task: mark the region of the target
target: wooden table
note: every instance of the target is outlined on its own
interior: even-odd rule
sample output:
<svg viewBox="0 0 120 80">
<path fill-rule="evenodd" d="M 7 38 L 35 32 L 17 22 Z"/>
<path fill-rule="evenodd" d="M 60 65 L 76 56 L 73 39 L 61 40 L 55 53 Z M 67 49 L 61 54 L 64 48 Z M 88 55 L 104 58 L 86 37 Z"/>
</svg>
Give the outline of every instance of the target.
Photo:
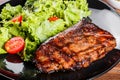
<svg viewBox="0 0 120 80">
<path fill-rule="evenodd" d="M 109 0 L 101 0 L 110 6 L 119 14 L 120 14 L 120 9 L 115 8 L 111 5 L 110 4 L 108 1 Z"/>
<path fill-rule="evenodd" d="M 120 80 L 120 63 L 118 64 L 112 69 L 103 75 L 95 79 L 96 80 Z"/>
</svg>

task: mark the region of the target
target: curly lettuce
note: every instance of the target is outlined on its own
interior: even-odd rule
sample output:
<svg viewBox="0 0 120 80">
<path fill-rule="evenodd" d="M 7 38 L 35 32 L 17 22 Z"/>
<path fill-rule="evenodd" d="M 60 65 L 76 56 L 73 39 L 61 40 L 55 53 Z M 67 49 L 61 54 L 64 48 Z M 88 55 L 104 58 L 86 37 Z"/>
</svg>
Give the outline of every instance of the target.
<svg viewBox="0 0 120 80">
<path fill-rule="evenodd" d="M 4 54 L 7 53 L 4 49 L 4 43 L 12 36 L 8 33 L 8 29 L 6 28 L 0 28 L 0 54 Z"/>
<path fill-rule="evenodd" d="M 11 19 L 16 15 L 20 14 L 22 11 L 22 6 L 19 5 L 14 7 L 9 4 L 5 4 L 7 5 L 2 9 L 1 15 L 0 13 L 0 18 L 3 20 L 10 20 Z"/>
<path fill-rule="evenodd" d="M 85 0 L 27 0 L 24 6 L 23 7 L 19 5 L 17 6 L 12 6 L 9 4 L 8 4 L 3 8 L 1 13 L 0 16 L 2 25 L 0 28 L 1 31 L 0 32 L 2 32 L 0 38 L 1 43 L 0 46 L 0 51 L 4 53 L 6 53 L 3 46 L 7 40 L 15 36 L 20 36 L 24 38 L 25 42 L 25 47 L 23 51 L 19 53 L 18 53 L 24 61 L 30 61 L 34 57 L 34 53 L 38 46 L 48 39 L 49 38 L 70 27 L 74 25 L 81 20 L 82 20 L 83 17 L 86 17 L 90 15 L 91 13 L 91 11 L 89 11 L 87 1 Z M 11 19 L 18 15 L 22 15 L 23 19 L 21 23 L 17 23 L 11 22 Z M 49 21 L 49 18 L 55 16 L 59 18 L 58 20 L 54 21 Z M 5 28 L 6 32 L 3 32 Z M 3 42 L 2 40 L 3 38 Z"/>
</svg>

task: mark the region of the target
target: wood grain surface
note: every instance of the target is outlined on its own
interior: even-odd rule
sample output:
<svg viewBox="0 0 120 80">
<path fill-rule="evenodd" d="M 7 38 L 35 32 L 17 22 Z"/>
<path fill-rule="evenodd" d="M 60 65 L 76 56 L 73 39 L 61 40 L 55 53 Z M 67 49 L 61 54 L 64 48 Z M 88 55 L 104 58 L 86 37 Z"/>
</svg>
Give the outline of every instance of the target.
<svg viewBox="0 0 120 80">
<path fill-rule="evenodd" d="M 112 69 L 103 75 L 95 79 L 96 80 L 120 80 L 120 63 L 118 64 Z"/>
<path fill-rule="evenodd" d="M 110 6 L 119 14 L 120 14 L 120 9 L 115 8 L 111 5 L 109 4 L 108 0 L 103 0 L 103 2 L 104 2 Z"/>
</svg>

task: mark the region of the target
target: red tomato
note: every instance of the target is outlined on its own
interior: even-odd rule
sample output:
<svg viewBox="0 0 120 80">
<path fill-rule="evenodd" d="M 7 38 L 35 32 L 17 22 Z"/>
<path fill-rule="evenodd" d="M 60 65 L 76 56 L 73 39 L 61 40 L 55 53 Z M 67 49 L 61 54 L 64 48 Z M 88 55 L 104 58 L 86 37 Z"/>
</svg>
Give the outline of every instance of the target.
<svg viewBox="0 0 120 80">
<path fill-rule="evenodd" d="M 58 17 L 54 16 L 52 17 L 51 17 L 48 19 L 51 23 L 51 21 L 55 21 L 59 19 Z"/>
<path fill-rule="evenodd" d="M 22 20 L 22 15 L 15 17 L 12 19 L 12 22 L 20 22 L 21 24 Z"/>
<path fill-rule="evenodd" d="M 6 51 L 10 54 L 15 54 L 23 50 L 25 45 L 24 39 L 21 37 L 14 37 L 12 38 L 5 43 L 5 47 Z"/>
</svg>

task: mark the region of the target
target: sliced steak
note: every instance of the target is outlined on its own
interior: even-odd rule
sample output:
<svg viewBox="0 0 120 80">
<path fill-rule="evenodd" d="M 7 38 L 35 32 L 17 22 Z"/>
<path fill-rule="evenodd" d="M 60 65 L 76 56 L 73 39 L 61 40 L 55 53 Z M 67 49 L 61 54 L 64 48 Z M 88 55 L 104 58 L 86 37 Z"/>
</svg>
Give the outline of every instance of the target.
<svg viewBox="0 0 120 80">
<path fill-rule="evenodd" d="M 83 20 L 74 26 L 62 32 L 51 38 L 44 43 L 40 45 L 40 46 L 37 50 L 35 54 L 35 60 L 37 68 L 43 72 L 47 73 L 60 70 L 66 70 L 79 69 L 83 67 L 88 67 L 92 62 L 102 58 L 110 51 L 114 48 L 115 48 L 116 44 L 115 38 L 108 32 L 100 28 L 94 24 L 86 20 Z"/>
</svg>

